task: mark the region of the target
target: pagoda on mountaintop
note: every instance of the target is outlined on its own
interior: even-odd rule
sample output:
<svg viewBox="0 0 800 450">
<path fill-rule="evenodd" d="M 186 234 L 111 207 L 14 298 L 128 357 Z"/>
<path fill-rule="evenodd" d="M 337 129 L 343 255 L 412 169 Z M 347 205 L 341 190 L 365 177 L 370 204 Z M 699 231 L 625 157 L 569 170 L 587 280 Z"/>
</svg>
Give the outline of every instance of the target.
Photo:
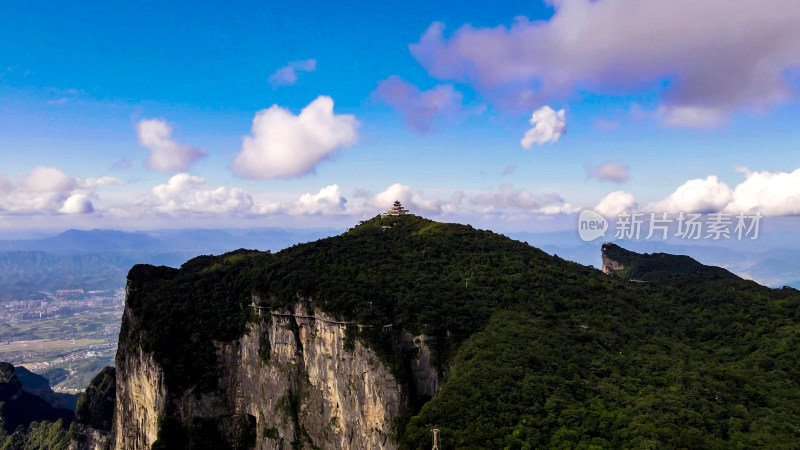
<svg viewBox="0 0 800 450">
<path fill-rule="evenodd" d="M 400 201 L 398 200 L 394 202 L 392 207 L 381 214 L 381 217 L 396 216 L 404 215 L 410 212 L 406 209 L 404 209 Z"/>
</svg>

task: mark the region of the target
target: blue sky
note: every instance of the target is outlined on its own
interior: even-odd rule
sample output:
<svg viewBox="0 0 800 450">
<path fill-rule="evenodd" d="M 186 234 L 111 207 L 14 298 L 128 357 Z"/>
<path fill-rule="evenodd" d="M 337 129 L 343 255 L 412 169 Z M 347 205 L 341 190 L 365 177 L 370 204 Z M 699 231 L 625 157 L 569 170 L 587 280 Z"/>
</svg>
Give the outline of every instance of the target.
<svg viewBox="0 0 800 450">
<path fill-rule="evenodd" d="M 193 226 L 344 226 L 379 212 L 387 197 L 401 197 L 422 215 L 504 229 L 539 231 L 572 227 L 577 208 L 596 206 L 612 192 L 630 192 L 636 203 L 615 201 L 608 213 L 670 203 L 670 210 L 757 209 L 776 216 L 800 214 L 800 154 L 797 150 L 797 68 L 800 63 L 800 12 L 795 5 L 778 0 L 733 2 L 654 1 L 649 7 L 631 7 L 632 0 L 563 0 L 555 2 L 305 2 L 302 6 L 261 2 L 84 2 L 60 5 L 49 2 L 10 2 L 0 17 L 0 198 L 0 225 L 3 229 L 142 228 Z M 545 113 L 537 141 L 527 149 L 520 144 L 533 113 L 547 106 L 564 113 L 564 123 Z M 334 116 L 305 125 L 291 125 L 305 107 L 318 104 L 320 96 L 331 97 Z M 234 163 L 244 151 L 242 137 L 252 135 L 255 115 L 275 105 L 285 114 L 265 121 L 251 151 Z M 313 70 L 296 70 L 296 79 L 273 84 L 270 77 L 282 68 L 313 59 Z M 693 20 L 711 14 L 723 16 L 737 31 Z M 607 162 L 609 174 L 589 178 L 590 168 Z M 672 14 L 670 25 L 636 26 Z M 147 158 L 157 152 L 169 160 L 160 165 Z M 150 119 L 170 130 L 141 128 Z M 761 26 L 772 33 L 770 43 L 763 43 Z M 690 180 L 715 180 L 682 188 Z M 147 132 L 161 136 L 144 142 Z M 292 169 L 271 169 L 284 162 Z M 316 147 L 316 156 L 302 155 Z"/>
</svg>

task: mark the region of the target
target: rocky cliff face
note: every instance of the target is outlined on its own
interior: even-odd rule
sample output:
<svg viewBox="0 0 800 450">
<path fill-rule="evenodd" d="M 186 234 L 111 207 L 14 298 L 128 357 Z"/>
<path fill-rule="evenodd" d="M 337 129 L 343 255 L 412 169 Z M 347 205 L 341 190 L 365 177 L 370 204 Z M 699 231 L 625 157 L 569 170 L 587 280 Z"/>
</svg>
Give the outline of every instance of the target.
<svg viewBox="0 0 800 450">
<path fill-rule="evenodd" d="M 127 343 L 121 341 L 117 351 L 116 362 L 117 367 L 116 398 L 114 417 L 115 448 L 149 449 L 156 440 L 158 435 L 159 418 L 166 414 L 167 392 L 162 368 L 156 364 L 151 355 L 146 353 L 139 347 L 130 348 Z M 126 306 L 122 320 L 123 325 L 131 326 L 135 319 L 131 311 Z"/>
<path fill-rule="evenodd" d="M 409 386 L 399 383 L 374 352 L 357 341 L 347 338 L 348 323 L 308 310 L 300 302 L 291 308 L 278 311 L 261 311 L 258 319 L 238 341 L 215 343 L 217 367 L 217 387 L 209 392 L 169 392 L 164 381 L 164 371 L 149 354 L 121 342 L 117 358 L 118 367 L 114 432 L 116 449 L 149 449 L 159 438 L 169 424 L 188 430 L 211 430 L 211 434 L 222 437 L 232 448 L 289 449 L 298 445 L 302 448 L 394 449 L 393 428 L 398 418 L 405 412 L 412 397 L 431 397 L 438 392 L 439 382 L 437 372 L 430 365 L 430 353 L 422 337 L 411 338 L 418 357 L 411 362 L 413 379 Z M 136 319 L 127 307 L 122 320 L 132 324 Z"/>
<path fill-rule="evenodd" d="M 603 273 L 609 274 L 619 270 L 623 270 L 625 267 L 622 263 L 612 258 L 608 253 L 609 246 L 614 244 L 604 243 L 601 249 L 602 266 L 601 268 Z"/>
<path fill-rule="evenodd" d="M 75 422 L 72 426 L 72 438 L 69 445 L 69 450 L 110 450 L 112 442 L 109 433 L 100 430 L 94 429 L 86 425 Z"/>
</svg>

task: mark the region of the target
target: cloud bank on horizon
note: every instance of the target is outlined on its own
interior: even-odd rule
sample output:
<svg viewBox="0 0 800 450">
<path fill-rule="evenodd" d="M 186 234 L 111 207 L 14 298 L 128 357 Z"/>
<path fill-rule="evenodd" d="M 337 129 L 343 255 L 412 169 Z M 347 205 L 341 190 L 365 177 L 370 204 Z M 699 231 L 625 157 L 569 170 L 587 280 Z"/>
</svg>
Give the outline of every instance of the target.
<svg viewBox="0 0 800 450">
<path fill-rule="evenodd" d="M 38 166 L 14 182 L 0 175 L 0 217 L 7 216 L 38 214 L 89 214 L 96 211 L 91 200 L 97 198 L 96 189 L 102 186 L 124 184 L 119 178 L 105 176 L 98 179 L 80 179 L 69 175 L 56 167 Z"/>
</svg>

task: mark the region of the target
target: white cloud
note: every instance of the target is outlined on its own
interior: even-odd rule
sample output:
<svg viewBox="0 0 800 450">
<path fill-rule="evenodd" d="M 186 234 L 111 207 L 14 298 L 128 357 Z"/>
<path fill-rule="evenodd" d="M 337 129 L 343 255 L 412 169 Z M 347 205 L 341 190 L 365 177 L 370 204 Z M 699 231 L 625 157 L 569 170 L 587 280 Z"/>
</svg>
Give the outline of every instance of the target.
<svg viewBox="0 0 800 450">
<path fill-rule="evenodd" d="M 107 176 L 104 176 L 96 179 L 94 178 L 90 178 L 83 180 L 79 180 L 79 185 L 84 188 L 91 189 L 99 186 L 114 185 L 120 185 L 125 184 L 119 178 Z"/>
<path fill-rule="evenodd" d="M 196 176 L 192 176 L 187 173 L 180 173 L 171 177 L 168 183 L 156 186 L 151 189 L 153 193 L 161 202 L 166 203 L 180 198 L 194 187 L 205 185 L 205 179 Z"/>
<path fill-rule="evenodd" d="M 231 188 L 221 187 L 206 189 L 201 189 L 206 183 L 205 179 L 185 173 L 175 174 L 166 184 L 159 185 L 152 188 L 152 197 L 142 205 L 157 212 L 169 214 L 194 213 L 201 214 L 242 214 L 250 212 L 254 203 L 252 197 L 239 188 Z"/>
<path fill-rule="evenodd" d="M 270 76 L 268 80 L 273 87 L 274 88 L 293 85 L 298 81 L 298 72 L 311 72 L 316 70 L 316 59 L 308 59 L 306 60 L 294 61 L 278 69 L 275 73 Z"/>
<path fill-rule="evenodd" d="M 548 206 L 540 208 L 537 212 L 548 215 L 565 214 L 572 214 L 580 211 L 580 208 L 576 207 L 569 203 L 565 203 L 562 205 L 556 205 Z"/>
<path fill-rule="evenodd" d="M 321 161 L 332 156 L 337 149 L 354 145 L 358 140 L 358 122 L 353 115 L 335 115 L 333 111 L 334 101 L 328 96 L 320 96 L 303 109 L 299 115 L 295 116 L 289 111 L 276 105 L 257 113 L 253 121 L 252 136 L 244 136 L 242 149 L 231 165 L 232 170 L 246 178 L 257 179 L 289 178 L 311 173 Z"/>
<path fill-rule="evenodd" d="M 608 161 L 607 161 L 599 165 L 595 166 L 586 164 L 586 167 L 589 177 L 611 182 L 620 183 L 627 181 L 629 178 L 629 165 Z"/>
<path fill-rule="evenodd" d="M 428 90 L 424 91 L 396 76 L 392 76 L 380 82 L 378 87 L 373 94 L 379 99 L 401 113 L 407 126 L 419 133 L 425 133 L 429 131 L 436 117 L 456 115 L 461 109 L 462 94 L 454 89 L 452 85 L 438 85 Z"/>
<path fill-rule="evenodd" d="M 77 180 L 73 177 L 54 167 L 48 167 L 40 166 L 35 168 L 27 175 L 20 180 L 20 187 L 27 191 L 40 193 L 55 192 L 61 192 L 73 189 L 77 184 Z"/>
<path fill-rule="evenodd" d="M 501 102 L 519 106 L 536 104 L 551 98 L 562 98 L 579 90 L 617 95 L 651 89 L 658 92 L 668 112 L 663 118 L 674 125 L 711 126 L 718 123 L 734 110 L 759 111 L 783 102 L 795 95 L 788 72 L 800 66 L 800 1 L 782 0 L 550 0 L 556 11 L 549 20 L 535 21 L 519 18 L 509 27 L 503 26 L 482 28 L 464 25 L 446 38 L 443 23 L 433 23 L 410 50 L 432 76 L 443 79 L 471 82 L 483 93 Z"/>
<path fill-rule="evenodd" d="M 476 196 L 471 199 L 472 204 L 483 206 L 485 212 L 508 209 L 511 208 L 529 211 L 537 210 L 544 207 L 563 202 L 563 198 L 559 195 L 555 193 L 532 194 L 528 189 L 521 188 L 517 189 L 510 185 L 502 185 L 497 191 L 484 193 Z"/>
<path fill-rule="evenodd" d="M 746 171 L 746 180 L 736 186 L 733 192 L 733 200 L 724 209 L 732 213 L 747 212 L 751 213 L 760 212 L 764 215 L 778 216 L 783 215 L 800 215 L 800 168 L 792 172 L 752 172 Z"/>
<path fill-rule="evenodd" d="M 267 202 L 259 202 L 253 205 L 253 213 L 257 215 L 266 215 L 283 214 L 287 211 L 286 207 L 283 203 L 276 201 L 269 201 Z"/>
<path fill-rule="evenodd" d="M 646 210 L 657 212 L 684 213 L 701 213 L 721 210 L 733 200 L 733 192 L 728 185 L 712 175 L 704 179 L 689 180 L 679 187 L 673 193 L 663 200 L 647 206 Z"/>
<path fill-rule="evenodd" d="M 294 212 L 300 214 L 327 214 L 340 213 L 344 212 L 347 200 L 342 196 L 340 188 L 338 184 L 334 184 L 321 189 L 317 194 L 306 193 L 302 195 L 296 203 Z"/>
<path fill-rule="evenodd" d="M 67 198 L 63 205 L 58 211 L 65 214 L 83 214 L 92 213 L 94 210 L 93 204 L 86 194 L 73 194 Z"/>
<path fill-rule="evenodd" d="M 17 183 L 13 183 L 4 177 L 0 176 L 0 192 L 4 192 L 0 199 L 0 209 L 8 213 L 21 214 L 53 214 L 57 213 L 68 214 L 87 214 L 95 211 L 92 201 L 98 199 L 95 191 L 98 187 L 110 184 L 122 184 L 121 180 L 111 177 L 80 179 L 72 176 L 55 167 L 40 166 L 34 168 L 27 174 L 20 177 Z"/>
<path fill-rule="evenodd" d="M 208 154 L 204 151 L 176 141 L 172 138 L 172 129 L 165 121 L 158 119 L 143 119 L 137 123 L 137 131 L 139 144 L 151 150 L 146 162 L 151 169 L 165 173 L 173 173 L 187 170 L 201 158 Z"/>
<path fill-rule="evenodd" d="M 712 174 L 704 179 L 694 179 L 686 181 L 667 197 L 659 201 L 648 204 L 643 210 L 657 213 L 666 212 L 673 214 L 683 213 L 707 213 L 723 211 L 731 214 L 760 212 L 764 216 L 800 215 L 800 169 L 790 172 L 753 172 L 746 168 L 737 166 L 736 171 L 745 175 L 745 180 L 732 188 Z M 606 197 L 595 209 L 603 215 L 615 215 L 624 210 L 633 210 L 637 208 L 632 194 L 624 191 L 617 191 Z"/>
<path fill-rule="evenodd" d="M 521 141 L 521 146 L 529 150 L 534 143 L 540 145 L 550 142 L 556 142 L 560 137 L 566 133 L 566 123 L 565 110 L 562 109 L 557 112 L 548 106 L 543 106 L 535 111 L 531 116 L 530 123 L 534 127 L 527 131 Z"/>
<path fill-rule="evenodd" d="M 218 187 L 214 189 L 202 190 L 194 193 L 194 201 L 187 204 L 192 208 L 197 211 L 208 213 L 228 214 L 229 213 L 242 213 L 250 211 L 253 206 L 253 201 L 252 197 L 240 188 L 234 188 Z"/>
<path fill-rule="evenodd" d="M 604 216 L 609 217 L 616 216 L 623 212 L 636 210 L 637 206 L 634 196 L 630 193 L 625 191 L 616 191 L 609 194 L 600 201 L 594 208 L 595 211 Z"/>
<path fill-rule="evenodd" d="M 431 198 L 427 198 L 420 192 L 413 192 L 411 186 L 396 183 L 391 185 L 371 199 L 370 203 L 374 208 L 385 209 L 392 205 L 395 200 L 399 200 L 408 208 L 413 212 L 430 213 L 436 214 L 441 212 L 442 206 L 439 200 Z"/>
</svg>

